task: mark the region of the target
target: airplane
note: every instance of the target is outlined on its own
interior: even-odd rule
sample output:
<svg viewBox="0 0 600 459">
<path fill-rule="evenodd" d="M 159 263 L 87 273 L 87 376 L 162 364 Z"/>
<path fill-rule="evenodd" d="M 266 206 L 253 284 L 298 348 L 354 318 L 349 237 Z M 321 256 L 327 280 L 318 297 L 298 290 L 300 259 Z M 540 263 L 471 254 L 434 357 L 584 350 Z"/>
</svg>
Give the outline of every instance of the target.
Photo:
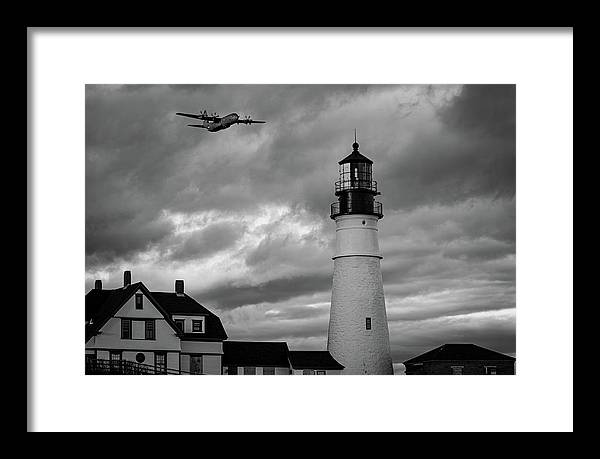
<svg viewBox="0 0 600 459">
<path fill-rule="evenodd" d="M 177 112 L 176 115 L 197 119 L 202 121 L 202 124 L 189 124 L 190 127 L 202 128 L 206 129 L 210 132 L 216 132 L 228 128 L 234 124 L 242 124 L 265 123 L 267 121 L 261 121 L 253 120 L 249 117 L 242 118 L 236 113 L 231 113 L 223 117 L 219 116 L 215 113 L 209 115 L 205 110 L 199 114 L 193 114 Z"/>
</svg>

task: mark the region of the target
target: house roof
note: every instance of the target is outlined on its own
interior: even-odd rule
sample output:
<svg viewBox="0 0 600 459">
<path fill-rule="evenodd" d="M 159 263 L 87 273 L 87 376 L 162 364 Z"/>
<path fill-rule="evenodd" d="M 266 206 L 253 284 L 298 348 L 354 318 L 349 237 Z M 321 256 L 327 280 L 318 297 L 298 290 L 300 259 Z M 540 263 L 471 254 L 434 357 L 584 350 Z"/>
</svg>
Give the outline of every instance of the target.
<svg viewBox="0 0 600 459">
<path fill-rule="evenodd" d="M 171 316 L 176 315 L 196 315 L 206 317 L 205 329 L 205 333 L 200 335 L 196 333 L 184 333 L 182 339 L 187 340 L 223 340 L 227 339 L 227 335 L 219 317 L 217 316 L 195 300 L 186 294 L 179 294 L 172 292 L 152 292 L 152 295 Z"/>
<path fill-rule="evenodd" d="M 328 351 L 290 351 L 290 361 L 293 369 L 312 369 L 335 370 L 341 370 L 345 367 L 335 360 Z"/>
<path fill-rule="evenodd" d="M 267 342 L 233 341 L 223 341 L 223 365 L 228 366 L 260 366 L 289 367 L 289 351 L 286 342 Z"/>
<path fill-rule="evenodd" d="M 175 293 L 159 292 L 151 292 L 139 281 L 124 288 L 110 289 L 93 289 L 86 294 L 85 316 L 86 324 L 86 342 L 101 329 L 104 325 L 132 296 L 136 291 L 141 290 L 152 303 L 182 340 L 198 340 L 203 341 L 228 339 L 225 331 L 219 318 L 203 306 L 187 295 L 180 296 Z M 171 318 L 173 314 L 201 315 L 206 317 L 205 331 L 202 335 L 189 333 L 181 333 Z"/>
<path fill-rule="evenodd" d="M 86 334 L 85 340 L 88 341 L 90 337 L 96 334 L 102 327 L 140 287 L 141 283 L 138 282 L 122 288 L 108 290 L 93 289 L 85 295 L 85 328 Z"/>
<path fill-rule="evenodd" d="M 402 363 L 407 364 L 421 363 L 427 361 L 474 360 L 500 360 L 515 361 L 515 358 L 486 348 L 474 344 L 466 343 L 458 343 L 454 344 L 445 344 L 408 360 Z"/>
</svg>

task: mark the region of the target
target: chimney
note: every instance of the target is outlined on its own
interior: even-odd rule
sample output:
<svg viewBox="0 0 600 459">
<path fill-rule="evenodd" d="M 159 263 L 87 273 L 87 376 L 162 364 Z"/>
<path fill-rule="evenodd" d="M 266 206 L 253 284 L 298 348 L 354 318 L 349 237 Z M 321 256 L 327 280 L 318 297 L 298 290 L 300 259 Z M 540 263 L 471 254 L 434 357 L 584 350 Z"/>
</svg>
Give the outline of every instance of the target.
<svg viewBox="0 0 600 459">
<path fill-rule="evenodd" d="M 175 292 L 179 295 L 183 295 L 184 293 L 184 281 L 182 280 L 176 280 L 175 283 Z"/>
<path fill-rule="evenodd" d="M 98 279 L 99 280 L 95 280 L 95 284 L 94 289 L 97 290 L 102 290 L 102 281 Z"/>
<path fill-rule="evenodd" d="M 123 286 L 126 287 L 130 285 L 131 285 L 131 271 L 127 270 L 128 271 L 124 271 L 124 282 Z"/>
</svg>

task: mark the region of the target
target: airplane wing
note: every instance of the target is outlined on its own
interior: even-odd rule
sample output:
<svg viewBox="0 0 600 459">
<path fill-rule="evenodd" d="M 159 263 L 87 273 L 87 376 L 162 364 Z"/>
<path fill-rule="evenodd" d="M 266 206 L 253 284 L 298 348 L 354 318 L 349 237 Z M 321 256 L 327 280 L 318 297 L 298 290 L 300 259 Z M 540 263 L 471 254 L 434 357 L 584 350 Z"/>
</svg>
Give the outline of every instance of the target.
<svg viewBox="0 0 600 459">
<path fill-rule="evenodd" d="M 241 119 L 237 120 L 238 125 L 239 124 L 247 124 L 262 123 L 266 123 L 266 121 L 253 120 L 249 119 Z"/>
<path fill-rule="evenodd" d="M 190 127 L 204 128 L 207 129 L 208 127 L 204 125 L 190 124 L 187 125 Z"/>
<path fill-rule="evenodd" d="M 202 115 L 192 114 L 186 113 L 176 112 L 176 115 L 181 116 L 197 119 L 202 119 Z"/>
<path fill-rule="evenodd" d="M 206 115 L 200 114 L 192 114 L 186 113 L 176 112 L 176 115 L 181 116 L 197 119 L 206 121 L 210 121 L 217 122 L 221 120 L 221 118 L 217 116 Z"/>
</svg>

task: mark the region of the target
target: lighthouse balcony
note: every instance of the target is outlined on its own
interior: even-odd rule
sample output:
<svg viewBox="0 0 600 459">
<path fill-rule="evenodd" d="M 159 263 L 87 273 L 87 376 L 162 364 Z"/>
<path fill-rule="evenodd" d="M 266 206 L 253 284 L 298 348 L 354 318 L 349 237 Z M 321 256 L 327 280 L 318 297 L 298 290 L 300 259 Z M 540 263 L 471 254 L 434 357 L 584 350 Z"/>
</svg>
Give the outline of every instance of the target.
<svg viewBox="0 0 600 459">
<path fill-rule="evenodd" d="M 347 178 L 339 181 L 335 182 L 335 194 L 338 195 L 342 192 L 349 190 L 366 190 L 371 192 L 374 194 L 379 194 L 377 190 L 377 182 L 373 180 L 360 178 L 354 179 Z"/>
<path fill-rule="evenodd" d="M 361 214 L 374 215 L 379 218 L 383 218 L 383 207 L 382 203 L 377 201 L 365 202 L 364 201 L 348 202 L 342 203 L 338 201 L 331 204 L 331 211 L 330 218 L 334 219 L 340 215 Z"/>
</svg>

